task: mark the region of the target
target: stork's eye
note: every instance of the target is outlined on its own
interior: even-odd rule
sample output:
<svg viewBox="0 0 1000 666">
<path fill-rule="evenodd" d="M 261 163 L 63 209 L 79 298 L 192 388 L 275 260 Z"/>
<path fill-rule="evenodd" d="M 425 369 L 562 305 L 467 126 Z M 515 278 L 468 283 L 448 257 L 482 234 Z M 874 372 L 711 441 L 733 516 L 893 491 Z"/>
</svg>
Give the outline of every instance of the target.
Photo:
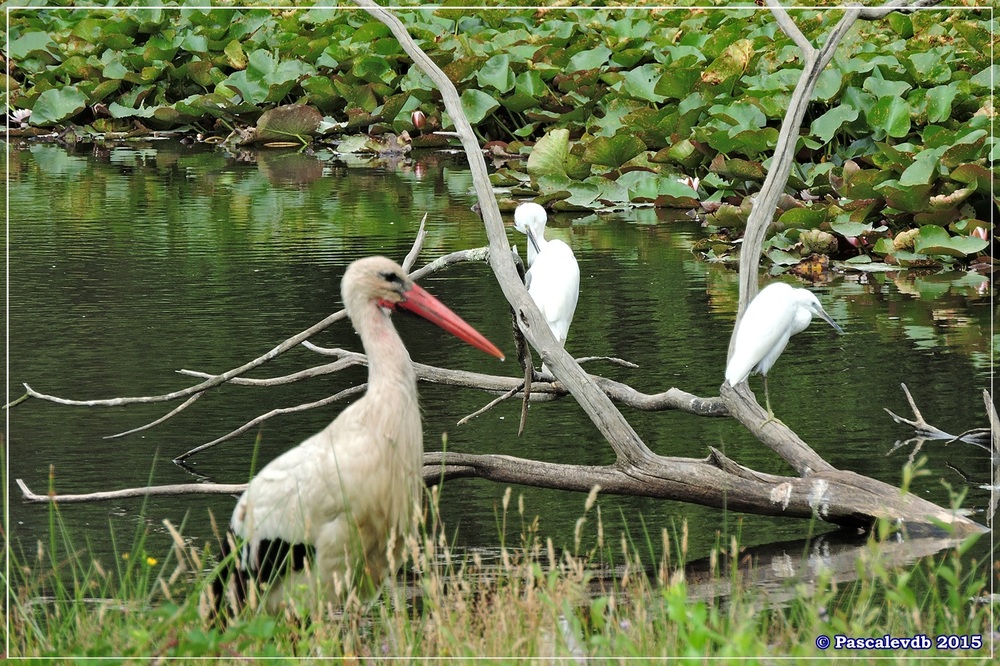
<svg viewBox="0 0 1000 666">
<path fill-rule="evenodd" d="M 396 286 L 403 286 L 403 279 L 398 273 L 391 271 L 383 271 L 379 273 L 380 277 L 390 283 Z"/>
</svg>

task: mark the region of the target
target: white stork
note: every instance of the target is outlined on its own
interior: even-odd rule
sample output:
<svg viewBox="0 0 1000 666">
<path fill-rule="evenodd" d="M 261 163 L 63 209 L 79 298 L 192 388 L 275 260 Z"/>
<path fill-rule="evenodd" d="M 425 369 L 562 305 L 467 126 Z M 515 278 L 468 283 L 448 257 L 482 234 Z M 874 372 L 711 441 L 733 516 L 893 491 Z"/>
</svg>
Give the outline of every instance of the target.
<svg viewBox="0 0 1000 666">
<path fill-rule="evenodd" d="M 385 257 L 371 257 L 352 262 L 344 275 L 340 289 L 349 318 L 360 337 L 368 360 L 368 387 L 365 396 L 346 408 L 323 430 L 271 461 L 256 475 L 238 501 L 230 521 L 232 543 L 222 549 L 238 548 L 229 568 L 231 583 L 227 586 L 222 574 L 215 582 L 216 605 L 226 600 L 238 609 L 254 594 L 269 613 L 288 605 L 296 613 L 306 614 L 320 602 L 342 603 L 353 591 L 362 602 L 374 597 L 385 577 L 401 564 L 405 537 L 411 533 L 411 518 L 421 499 L 422 429 L 415 374 L 409 354 L 391 322 L 390 312 L 397 307 L 414 312 L 481 350 L 503 359 L 503 354 L 482 335 L 407 277 L 402 268 Z"/>
<path fill-rule="evenodd" d="M 560 345 L 564 345 L 573 319 L 579 296 L 580 271 L 572 249 L 560 239 L 546 240 L 544 236 L 547 217 L 544 207 L 532 202 L 518 205 L 514 214 L 514 228 L 528 237 L 527 252 L 529 268 L 525 276 L 525 284 L 529 293 L 546 320 L 554 336 Z M 549 372 L 543 363 L 542 372 Z"/>
</svg>

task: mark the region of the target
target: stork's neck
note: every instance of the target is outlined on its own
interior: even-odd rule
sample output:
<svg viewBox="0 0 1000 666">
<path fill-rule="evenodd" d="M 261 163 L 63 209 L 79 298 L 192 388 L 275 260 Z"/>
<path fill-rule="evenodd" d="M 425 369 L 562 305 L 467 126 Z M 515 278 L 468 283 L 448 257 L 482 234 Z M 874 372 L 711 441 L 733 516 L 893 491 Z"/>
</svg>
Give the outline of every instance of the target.
<svg viewBox="0 0 1000 666">
<path fill-rule="evenodd" d="M 361 339 L 368 361 L 368 395 L 376 394 L 379 399 L 390 399 L 393 395 L 415 393 L 416 376 L 409 355 L 388 314 L 377 303 L 368 301 L 354 322 L 355 327 Z"/>
</svg>

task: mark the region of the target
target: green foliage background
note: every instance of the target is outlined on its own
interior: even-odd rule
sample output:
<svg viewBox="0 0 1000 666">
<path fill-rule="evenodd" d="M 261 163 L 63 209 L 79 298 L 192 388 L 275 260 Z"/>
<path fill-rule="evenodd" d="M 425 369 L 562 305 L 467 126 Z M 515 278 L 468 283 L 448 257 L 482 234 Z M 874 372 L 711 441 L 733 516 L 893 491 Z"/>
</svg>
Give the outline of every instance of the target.
<svg viewBox="0 0 1000 666">
<path fill-rule="evenodd" d="M 764 178 L 783 116 L 801 70 L 799 50 L 764 9 L 413 9 L 396 11 L 410 33 L 459 88 L 465 110 L 484 143 L 498 141 L 504 154 L 531 154 L 528 164 L 498 170 L 493 181 L 559 209 L 596 209 L 634 205 L 694 207 L 700 200 L 714 203 L 711 221 L 723 236 L 702 250 L 707 258 L 723 257 L 732 251 L 728 231 L 743 226 L 752 194 Z M 10 11 L 9 73 L 4 79 L 13 110 L 32 110 L 22 129 L 28 134 L 71 124 L 82 134 L 177 129 L 224 134 L 278 105 L 305 104 L 325 115 L 320 140 L 340 142 L 357 133 L 412 132 L 414 146 L 441 144 L 431 131 L 451 127 L 438 93 L 384 26 L 359 10 L 156 7 L 73 10 L 27 8 Z M 899 13 L 854 27 L 819 83 L 802 132 L 789 190 L 768 255 L 777 264 L 794 264 L 815 252 L 859 262 L 878 260 L 916 266 L 974 262 L 989 247 L 998 144 L 992 128 L 995 108 L 990 86 L 1000 69 L 989 57 L 996 42 L 996 21 L 988 10 L 947 10 Z M 793 19 L 813 42 L 821 44 L 842 13 L 835 10 L 792 11 Z M 700 192 L 677 180 L 681 175 L 700 177 Z M 422 132 L 413 126 L 415 110 L 428 118 Z"/>
</svg>

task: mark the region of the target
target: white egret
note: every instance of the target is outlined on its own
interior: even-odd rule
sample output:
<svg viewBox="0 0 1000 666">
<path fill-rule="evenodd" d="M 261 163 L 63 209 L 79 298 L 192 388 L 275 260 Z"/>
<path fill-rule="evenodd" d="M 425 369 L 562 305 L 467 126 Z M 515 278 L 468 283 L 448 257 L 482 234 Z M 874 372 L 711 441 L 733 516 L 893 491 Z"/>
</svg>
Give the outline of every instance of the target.
<svg viewBox="0 0 1000 666">
<path fill-rule="evenodd" d="M 421 416 L 417 398 L 416 375 L 408 353 L 388 315 L 397 307 L 416 313 L 472 345 L 502 359 L 503 355 L 493 344 L 409 278 L 400 266 L 385 257 L 370 257 L 353 262 L 343 276 L 341 291 L 346 310 L 368 356 L 368 387 L 365 396 L 346 408 L 323 430 L 271 461 L 254 477 L 236 505 L 229 527 L 238 552 L 229 569 L 230 586 L 221 577 L 215 581 L 216 603 L 221 606 L 228 586 L 234 606 L 243 607 L 249 593 L 258 596 L 269 613 L 285 604 L 302 613 L 318 601 L 343 601 L 353 590 L 362 601 L 373 597 L 383 581 L 402 561 L 404 540 L 411 531 L 412 511 L 420 505 L 423 456 Z"/>
<path fill-rule="evenodd" d="M 572 249 L 560 239 L 546 240 L 544 236 L 547 216 L 543 206 L 530 202 L 517 206 L 514 215 L 514 228 L 528 237 L 527 252 L 529 268 L 525 276 L 525 283 L 529 293 L 546 320 L 554 336 L 560 345 L 564 345 L 575 313 L 579 295 L 580 271 Z M 542 372 L 549 371 L 543 363 Z"/>
<path fill-rule="evenodd" d="M 815 315 L 827 322 L 839 333 L 843 333 L 842 328 L 827 314 L 814 294 L 803 288 L 794 288 L 787 284 L 778 282 L 768 285 L 759 292 L 747 308 L 737 330 L 733 354 L 727 365 L 725 373 L 726 379 L 733 387 L 745 381 L 752 372 L 763 376 L 766 402 L 769 418 L 773 420 L 773 412 L 770 406 L 767 385 L 767 374 L 786 346 L 791 336 L 806 329 Z"/>
</svg>

